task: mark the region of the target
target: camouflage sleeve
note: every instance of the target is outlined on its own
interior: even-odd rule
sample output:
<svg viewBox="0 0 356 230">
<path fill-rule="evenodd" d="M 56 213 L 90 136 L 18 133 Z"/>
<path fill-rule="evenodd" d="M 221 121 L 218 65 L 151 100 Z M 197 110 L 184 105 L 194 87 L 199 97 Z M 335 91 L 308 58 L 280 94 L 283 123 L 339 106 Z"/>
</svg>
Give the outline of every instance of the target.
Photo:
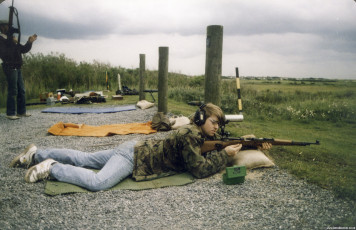
<svg viewBox="0 0 356 230">
<path fill-rule="evenodd" d="M 182 154 L 184 161 L 186 167 L 188 171 L 198 178 L 202 178 L 207 177 L 216 173 L 222 170 L 227 165 L 228 157 L 225 150 L 219 151 L 212 151 L 202 157 L 200 147 L 203 141 L 201 138 L 192 136 L 187 136 L 182 139 L 183 145 Z"/>
</svg>

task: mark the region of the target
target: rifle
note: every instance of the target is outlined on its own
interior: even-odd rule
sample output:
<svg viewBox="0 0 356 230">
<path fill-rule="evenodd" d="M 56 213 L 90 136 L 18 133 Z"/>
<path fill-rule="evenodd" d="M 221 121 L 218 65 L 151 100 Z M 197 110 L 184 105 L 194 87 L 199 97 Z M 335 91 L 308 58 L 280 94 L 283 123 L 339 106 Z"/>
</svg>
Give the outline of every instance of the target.
<svg viewBox="0 0 356 230">
<path fill-rule="evenodd" d="M 262 146 L 262 143 L 269 143 L 273 145 L 294 146 L 305 146 L 315 144 L 315 145 L 319 145 L 320 143 L 317 139 L 316 142 L 299 142 L 291 140 L 287 140 L 270 138 L 224 138 L 220 140 L 206 141 L 205 141 L 201 147 L 201 154 L 215 150 L 219 151 L 230 145 L 240 144 L 244 147 L 255 147 Z"/>
<path fill-rule="evenodd" d="M 147 90 L 142 91 L 145 92 L 149 92 L 153 100 L 154 103 L 155 101 L 155 99 L 152 93 L 154 92 L 158 92 L 158 90 L 154 89 L 149 89 Z"/>
<path fill-rule="evenodd" d="M 305 146 L 314 144 L 316 145 L 320 145 L 320 143 L 317 139 L 315 142 L 301 142 L 290 140 L 279 139 L 269 138 L 248 138 L 240 137 L 238 138 L 230 137 L 230 132 L 225 131 L 225 125 L 231 122 L 244 120 L 242 114 L 238 115 L 225 115 L 225 122 L 221 125 L 220 130 L 221 140 L 206 141 L 202 144 L 201 149 L 201 154 L 215 150 L 219 151 L 230 145 L 241 144 L 243 149 L 262 146 L 263 143 L 269 143 L 273 145 L 292 146 Z"/>
<path fill-rule="evenodd" d="M 18 15 L 18 11 L 17 10 L 14 6 L 14 0 L 12 0 L 12 6 L 8 7 L 10 8 L 9 11 L 8 29 L 7 36 L 7 40 L 12 42 L 14 33 L 17 33 L 18 35 L 18 40 L 17 44 L 20 44 L 21 35 L 20 28 L 20 24 Z M 13 17 L 15 14 L 17 21 L 17 28 L 13 27 Z"/>
</svg>

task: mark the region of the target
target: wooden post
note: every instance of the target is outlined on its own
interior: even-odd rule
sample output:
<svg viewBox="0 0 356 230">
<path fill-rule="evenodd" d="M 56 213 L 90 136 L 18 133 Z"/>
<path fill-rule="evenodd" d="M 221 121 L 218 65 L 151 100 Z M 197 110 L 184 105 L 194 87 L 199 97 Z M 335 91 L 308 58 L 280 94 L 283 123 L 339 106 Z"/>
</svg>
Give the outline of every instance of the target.
<svg viewBox="0 0 356 230">
<path fill-rule="evenodd" d="M 145 87 L 145 54 L 141 54 L 139 55 L 140 59 L 140 67 L 139 74 L 140 78 L 139 89 L 139 100 L 145 100 L 145 91 L 144 93 Z"/>
<path fill-rule="evenodd" d="M 241 92 L 240 84 L 239 71 L 237 66 L 236 69 L 236 82 L 237 90 L 238 108 L 239 114 L 242 114 L 242 107 Z"/>
<path fill-rule="evenodd" d="M 107 71 L 106 72 L 106 80 L 107 90 L 109 90 L 109 81 Z"/>
<path fill-rule="evenodd" d="M 206 50 L 206 55 L 205 78 L 205 93 L 204 102 L 206 103 L 210 102 L 216 105 L 220 106 L 221 102 L 221 83 L 222 61 L 222 56 L 223 34 L 223 26 L 217 25 L 211 25 L 207 27 Z"/>
<path fill-rule="evenodd" d="M 159 55 L 158 84 L 158 112 L 162 112 L 165 114 L 167 113 L 168 87 L 168 67 L 169 47 L 159 47 Z"/>
<path fill-rule="evenodd" d="M 118 72 L 117 78 L 118 76 L 118 89 L 121 93 L 122 90 L 121 83 L 121 77 L 119 73 Z"/>
</svg>

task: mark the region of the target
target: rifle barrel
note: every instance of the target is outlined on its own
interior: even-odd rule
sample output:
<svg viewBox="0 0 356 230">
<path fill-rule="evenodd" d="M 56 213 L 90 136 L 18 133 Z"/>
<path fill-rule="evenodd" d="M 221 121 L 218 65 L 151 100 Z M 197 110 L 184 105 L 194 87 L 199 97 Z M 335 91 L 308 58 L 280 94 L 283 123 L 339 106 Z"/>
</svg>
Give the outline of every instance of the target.
<svg viewBox="0 0 356 230">
<path fill-rule="evenodd" d="M 205 141 L 201 147 L 201 153 L 209 152 L 210 151 L 217 150 L 219 151 L 230 145 L 241 144 L 246 147 L 253 147 L 262 146 L 262 143 L 271 143 L 272 145 L 293 146 L 305 146 L 313 144 L 318 145 L 320 145 L 320 143 L 317 139 L 316 142 L 299 142 L 291 140 L 287 140 L 270 138 L 226 138 L 222 140 L 209 141 Z"/>
</svg>

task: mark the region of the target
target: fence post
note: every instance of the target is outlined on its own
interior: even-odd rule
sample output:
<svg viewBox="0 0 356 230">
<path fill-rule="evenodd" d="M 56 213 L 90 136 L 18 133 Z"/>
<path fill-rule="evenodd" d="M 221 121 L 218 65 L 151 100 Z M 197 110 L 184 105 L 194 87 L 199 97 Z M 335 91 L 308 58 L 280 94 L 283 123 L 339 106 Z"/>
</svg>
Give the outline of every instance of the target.
<svg viewBox="0 0 356 230">
<path fill-rule="evenodd" d="M 145 54 L 141 54 L 139 55 L 140 59 L 140 67 L 139 74 L 140 78 L 139 87 L 139 100 L 145 100 L 145 91 L 144 93 L 145 87 Z"/>
<path fill-rule="evenodd" d="M 210 102 L 216 105 L 220 106 L 221 102 L 221 83 L 222 61 L 222 56 L 223 34 L 223 26 L 217 25 L 211 25 L 207 27 L 206 50 L 206 55 L 205 78 L 205 91 L 204 102 L 206 103 Z"/>
<path fill-rule="evenodd" d="M 162 112 L 165 114 L 167 113 L 167 109 L 168 91 L 168 61 L 169 47 L 159 47 L 159 57 L 158 78 L 158 112 Z"/>
<path fill-rule="evenodd" d="M 119 73 L 118 74 L 117 76 L 118 80 L 118 89 L 121 93 L 122 92 L 121 79 L 121 77 Z"/>
</svg>

